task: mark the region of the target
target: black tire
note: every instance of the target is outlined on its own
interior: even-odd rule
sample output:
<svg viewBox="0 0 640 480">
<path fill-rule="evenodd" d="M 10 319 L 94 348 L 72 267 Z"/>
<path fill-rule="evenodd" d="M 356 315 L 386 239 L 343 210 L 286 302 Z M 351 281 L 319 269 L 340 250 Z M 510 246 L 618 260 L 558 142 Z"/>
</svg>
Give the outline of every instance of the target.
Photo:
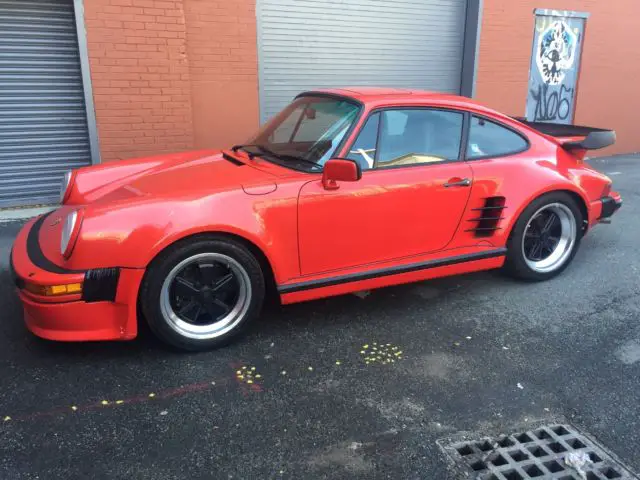
<svg viewBox="0 0 640 480">
<path fill-rule="evenodd" d="M 551 192 L 536 199 L 528 205 L 517 220 L 507 243 L 507 252 L 504 271 L 511 276 L 528 281 L 543 281 L 548 280 L 558 275 L 568 267 L 578 250 L 583 234 L 583 214 L 575 199 L 569 194 L 565 192 Z M 533 269 L 529 264 L 523 250 L 523 240 L 527 226 L 534 215 L 542 209 L 555 204 L 564 205 L 572 214 L 575 221 L 575 239 L 572 243 L 571 250 L 560 264 L 551 270 L 543 272 Z"/>
<path fill-rule="evenodd" d="M 141 310 L 152 332 L 163 341 L 179 349 L 189 351 L 207 350 L 224 346 L 236 339 L 245 332 L 250 323 L 260 314 L 265 296 L 265 279 L 259 262 L 254 256 L 242 243 L 226 237 L 215 235 L 207 235 L 184 240 L 170 247 L 159 255 L 147 268 L 139 296 Z M 167 286 L 163 287 L 167 278 L 183 262 L 204 254 L 220 255 L 232 259 L 235 266 L 239 265 L 247 274 L 241 278 L 249 281 L 250 288 L 245 288 L 246 296 L 241 311 L 237 316 L 230 330 L 210 338 L 193 338 L 186 334 L 182 334 L 166 316 L 166 307 L 162 306 L 162 296 L 163 288 L 168 292 Z"/>
</svg>

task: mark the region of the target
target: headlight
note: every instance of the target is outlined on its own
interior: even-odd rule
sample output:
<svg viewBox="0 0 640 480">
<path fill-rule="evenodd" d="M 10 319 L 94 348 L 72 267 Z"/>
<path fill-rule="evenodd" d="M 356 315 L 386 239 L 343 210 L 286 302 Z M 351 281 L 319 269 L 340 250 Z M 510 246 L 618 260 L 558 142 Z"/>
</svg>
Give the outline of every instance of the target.
<svg viewBox="0 0 640 480">
<path fill-rule="evenodd" d="M 73 177 L 73 171 L 69 171 L 65 173 L 62 183 L 60 193 L 60 202 L 62 205 L 70 193 L 70 189 Z"/>
<path fill-rule="evenodd" d="M 78 236 L 80 228 L 79 213 L 78 211 L 73 211 L 67 215 L 63 225 L 61 235 L 60 252 L 66 259 L 70 256 Z"/>
</svg>

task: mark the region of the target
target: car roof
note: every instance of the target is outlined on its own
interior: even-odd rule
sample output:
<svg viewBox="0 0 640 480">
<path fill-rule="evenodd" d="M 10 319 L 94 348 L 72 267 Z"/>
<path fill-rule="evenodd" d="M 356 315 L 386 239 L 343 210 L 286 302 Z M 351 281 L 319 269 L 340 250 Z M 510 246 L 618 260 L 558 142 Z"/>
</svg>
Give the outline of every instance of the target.
<svg viewBox="0 0 640 480">
<path fill-rule="evenodd" d="M 428 105 L 455 107 L 474 110 L 478 112 L 499 116 L 503 115 L 469 98 L 454 94 L 423 90 L 385 87 L 359 86 L 347 87 L 306 91 L 301 95 L 326 94 L 352 98 L 366 105 L 376 107 L 388 104 Z"/>
</svg>

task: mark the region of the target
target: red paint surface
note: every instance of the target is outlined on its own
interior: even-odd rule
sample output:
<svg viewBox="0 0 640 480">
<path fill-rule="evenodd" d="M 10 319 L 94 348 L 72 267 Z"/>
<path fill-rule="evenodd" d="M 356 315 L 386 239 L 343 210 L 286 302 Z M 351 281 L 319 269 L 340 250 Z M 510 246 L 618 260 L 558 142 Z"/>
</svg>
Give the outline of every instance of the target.
<svg viewBox="0 0 640 480">
<path fill-rule="evenodd" d="M 264 253 L 272 269 L 278 286 L 465 254 L 505 246 L 512 227 L 523 209 L 535 198 L 550 191 L 569 191 L 586 207 L 589 226 L 597 224 L 601 206 L 598 201 L 610 180 L 561 148 L 560 143 L 466 98 L 424 93 L 363 89 L 333 91 L 359 99 L 365 106 L 359 123 L 337 156 L 345 156 L 370 110 L 380 107 L 428 106 L 476 112 L 511 126 L 527 136 L 532 147 L 525 152 L 506 157 L 466 162 L 409 166 L 395 169 L 365 171 L 356 182 L 337 182 L 337 189 L 324 189 L 321 175 L 298 172 L 238 153 L 233 155 L 246 165 L 239 166 L 224 159 L 220 152 L 202 151 L 139 159 L 78 170 L 69 200 L 43 224 L 38 241 L 46 257 L 60 266 L 78 270 L 117 266 L 124 269 L 115 303 L 85 304 L 76 300 L 54 304 L 22 294 L 27 324 L 38 335 L 60 340 L 132 339 L 137 333 L 136 302 L 143 271 L 156 255 L 175 242 L 195 234 L 214 233 L 238 236 Z M 283 302 L 288 303 L 441 276 L 499 267 L 505 259 L 495 258 L 284 295 Z M 56 275 L 36 269 L 29 260 L 25 244 L 31 221 L 16 238 L 13 259 L 18 276 L 42 285 L 82 281 L 82 275 Z M 467 231 L 488 196 L 504 196 L 506 205 L 498 232 L 484 240 Z M 67 260 L 58 251 L 62 219 L 73 209 L 83 208 L 83 222 L 74 251 Z M 443 184 L 459 178 L 471 178 L 471 188 L 443 188 Z"/>
<path fill-rule="evenodd" d="M 338 190 L 326 190 L 320 182 L 310 182 L 302 186 L 299 198 L 299 237 L 302 275 L 310 275 L 442 250 L 452 239 L 465 209 L 471 188 L 446 188 L 442 186 L 453 177 L 471 177 L 472 171 L 468 164 L 462 163 L 364 171 L 361 181 L 340 184 Z"/>
</svg>

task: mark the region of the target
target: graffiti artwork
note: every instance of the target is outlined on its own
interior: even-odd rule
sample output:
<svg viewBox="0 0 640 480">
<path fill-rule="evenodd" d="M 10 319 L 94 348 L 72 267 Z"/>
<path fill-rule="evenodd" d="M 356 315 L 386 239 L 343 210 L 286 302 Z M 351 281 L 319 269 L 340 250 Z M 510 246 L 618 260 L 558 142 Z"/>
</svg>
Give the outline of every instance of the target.
<svg viewBox="0 0 640 480">
<path fill-rule="evenodd" d="M 558 20 L 549 26 L 539 37 L 536 56 L 536 61 L 539 72 L 545 84 L 550 85 L 560 85 L 565 77 L 565 72 L 573 67 L 575 60 L 577 45 L 577 37 L 566 22 L 562 20 Z"/>
<path fill-rule="evenodd" d="M 533 121 L 564 123 L 572 123 L 575 106 L 575 95 L 586 15 L 573 12 L 544 11 L 536 14 L 534 37 L 526 110 L 527 119 Z"/>
<path fill-rule="evenodd" d="M 535 105 L 534 121 L 554 121 L 558 120 L 563 121 L 568 119 L 571 112 L 571 103 L 573 99 L 574 89 L 565 87 L 564 85 L 560 85 L 560 89 L 551 91 L 548 84 L 544 83 L 538 86 L 537 90 L 531 90 L 530 95 Z"/>
</svg>

